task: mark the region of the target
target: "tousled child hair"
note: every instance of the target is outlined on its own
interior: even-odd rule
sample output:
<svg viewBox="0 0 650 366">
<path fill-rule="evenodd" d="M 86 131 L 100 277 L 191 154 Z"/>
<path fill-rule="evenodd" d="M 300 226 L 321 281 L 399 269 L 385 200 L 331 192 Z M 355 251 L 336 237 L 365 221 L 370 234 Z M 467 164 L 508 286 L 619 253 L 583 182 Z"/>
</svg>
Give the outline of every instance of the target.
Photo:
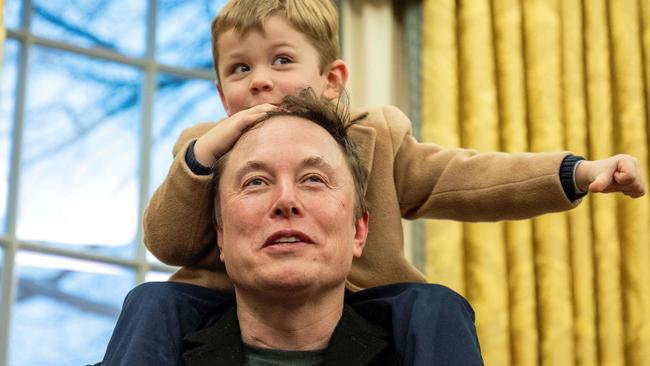
<svg viewBox="0 0 650 366">
<path fill-rule="evenodd" d="M 211 35 L 213 58 L 218 83 L 220 79 L 218 69 L 219 51 L 217 42 L 220 35 L 229 30 L 233 29 L 239 33 L 244 34 L 251 30 L 263 30 L 264 23 L 270 16 L 279 16 L 285 19 L 291 26 L 304 35 L 309 42 L 318 52 L 320 56 L 320 73 L 324 72 L 327 65 L 341 57 L 338 34 L 338 13 L 331 0 L 230 0 L 213 21 L 211 28 Z"/>
</svg>

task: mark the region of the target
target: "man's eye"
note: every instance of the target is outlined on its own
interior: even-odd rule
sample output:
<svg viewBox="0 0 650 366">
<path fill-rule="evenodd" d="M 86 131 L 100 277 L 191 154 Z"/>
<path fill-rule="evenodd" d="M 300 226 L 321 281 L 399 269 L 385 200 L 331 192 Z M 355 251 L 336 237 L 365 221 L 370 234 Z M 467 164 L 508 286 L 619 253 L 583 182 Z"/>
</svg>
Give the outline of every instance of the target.
<svg viewBox="0 0 650 366">
<path fill-rule="evenodd" d="M 259 178 L 255 178 L 246 182 L 245 186 L 261 186 L 265 184 L 265 182 L 263 179 Z"/>
<path fill-rule="evenodd" d="M 275 58 L 273 62 L 274 65 L 279 65 L 288 64 L 292 62 L 291 59 L 285 56 L 279 56 Z"/>
<path fill-rule="evenodd" d="M 250 69 L 247 65 L 243 64 L 236 64 L 232 69 L 232 73 L 235 74 L 246 72 L 250 71 Z"/>
<path fill-rule="evenodd" d="M 307 182 L 312 183 L 323 183 L 325 182 L 323 178 L 321 176 L 317 175 L 309 175 L 306 179 Z"/>
</svg>

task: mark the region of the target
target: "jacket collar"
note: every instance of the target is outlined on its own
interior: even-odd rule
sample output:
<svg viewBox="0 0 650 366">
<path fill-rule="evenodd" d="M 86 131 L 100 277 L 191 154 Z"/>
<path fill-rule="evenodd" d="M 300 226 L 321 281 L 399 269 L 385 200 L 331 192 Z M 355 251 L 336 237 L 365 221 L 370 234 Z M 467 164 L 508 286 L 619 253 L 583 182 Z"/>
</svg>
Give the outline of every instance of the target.
<svg viewBox="0 0 650 366">
<path fill-rule="evenodd" d="M 365 111 L 351 111 L 351 120 L 359 119 L 360 120 L 348 129 L 348 135 L 354 142 L 356 146 L 359 158 L 363 165 L 367 168 L 368 172 L 372 171 L 374 156 L 377 131 L 373 128 L 362 124 L 363 120 L 370 118 Z M 365 192 L 367 187 L 363 187 Z"/>
<path fill-rule="evenodd" d="M 325 355 L 325 365 L 350 366 L 359 366 L 377 362 L 376 358 L 391 348 L 390 336 L 386 330 L 364 319 L 350 307 L 346 305 L 341 318 L 335 329 Z M 244 366 L 243 346 L 235 306 L 224 312 L 214 325 L 187 336 L 184 340 L 186 352 L 183 353 L 183 359 L 186 365 L 191 366 L 225 365 Z"/>
</svg>

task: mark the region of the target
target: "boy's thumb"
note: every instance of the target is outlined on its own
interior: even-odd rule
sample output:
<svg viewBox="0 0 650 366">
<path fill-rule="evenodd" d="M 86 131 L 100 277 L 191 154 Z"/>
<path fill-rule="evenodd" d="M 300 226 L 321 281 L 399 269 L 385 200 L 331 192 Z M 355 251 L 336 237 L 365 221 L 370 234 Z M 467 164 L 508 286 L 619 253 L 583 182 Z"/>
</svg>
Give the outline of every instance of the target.
<svg viewBox="0 0 650 366">
<path fill-rule="evenodd" d="M 598 175 L 594 181 L 590 184 L 588 188 L 589 192 L 597 193 L 602 192 L 610 185 L 611 181 L 611 175 L 606 174 L 602 174 Z"/>
</svg>

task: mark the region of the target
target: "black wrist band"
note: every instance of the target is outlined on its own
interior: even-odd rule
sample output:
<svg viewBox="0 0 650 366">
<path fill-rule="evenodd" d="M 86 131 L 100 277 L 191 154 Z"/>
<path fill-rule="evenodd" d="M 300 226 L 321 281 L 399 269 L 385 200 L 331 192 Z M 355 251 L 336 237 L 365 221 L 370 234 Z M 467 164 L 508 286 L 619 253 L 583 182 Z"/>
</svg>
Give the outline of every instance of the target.
<svg viewBox="0 0 650 366">
<path fill-rule="evenodd" d="M 197 140 L 195 140 L 190 143 L 186 153 L 185 158 L 186 163 L 192 172 L 197 175 L 208 175 L 212 173 L 212 169 L 210 167 L 206 167 L 199 162 L 197 160 L 194 153 L 194 147 Z"/>
<path fill-rule="evenodd" d="M 573 202 L 585 196 L 589 192 L 578 193 L 576 189 L 577 188 L 574 179 L 575 166 L 579 161 L 584 160 L 584 157 L 573 155 L 569 155 L 565 157 L 560 166 L 559 175 L 563 190 L 568 199 Z"/>
</svg>

